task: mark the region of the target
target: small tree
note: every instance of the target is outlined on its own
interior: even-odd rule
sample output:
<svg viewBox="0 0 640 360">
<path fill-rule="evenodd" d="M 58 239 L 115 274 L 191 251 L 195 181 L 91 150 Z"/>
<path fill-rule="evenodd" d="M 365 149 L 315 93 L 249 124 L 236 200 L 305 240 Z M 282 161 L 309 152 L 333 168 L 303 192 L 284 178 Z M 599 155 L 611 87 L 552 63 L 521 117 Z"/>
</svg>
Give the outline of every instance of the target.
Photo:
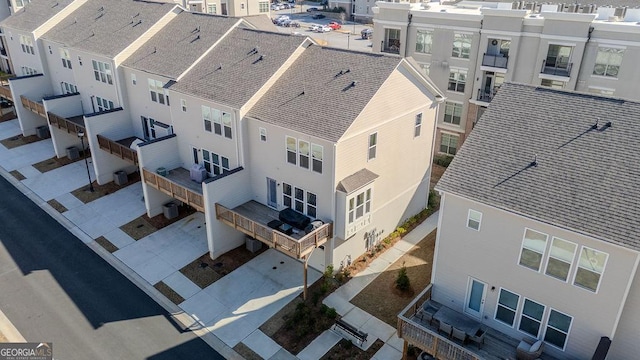
<svg viewBox="0 0 640 360">
<path fill-rule="evenodd" d="M 403 262 L 403 264 L 398 274 L 396 281 L 396 286 L 399 290 L 404 291 L 408 290 L 410 287 L 410 281 L 408 276 L 405 264 L 405 262 Z"/>
</svg>

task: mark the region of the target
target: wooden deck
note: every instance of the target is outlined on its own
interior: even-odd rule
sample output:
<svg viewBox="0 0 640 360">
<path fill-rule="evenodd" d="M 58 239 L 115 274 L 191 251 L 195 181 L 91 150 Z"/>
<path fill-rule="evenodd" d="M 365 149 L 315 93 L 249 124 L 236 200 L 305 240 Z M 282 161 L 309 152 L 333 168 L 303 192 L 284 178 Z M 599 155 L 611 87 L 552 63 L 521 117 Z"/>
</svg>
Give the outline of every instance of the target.
<svg viewBox="0 0 640 360">
<path fill-rule="evenodd" d="M 78 132 L 81 131 L 85 132 L 85 136 L 86 136 L 84 120 L 84 116 L 82 115 L 75 116 L 69 117 L 63 117 L 51 112 L 47 113 L 50 125 L 62 130 L 66 130 L 67 133 L 77 135 Z"/>
<path fill-rule="evenodd" d="M 112 140 L 108 138 L 98 134 L 97 138 L 100 149 L 129 162 L 135 165 L 138 165 L 138 158 L 137 151 L 129 147 L 137 138 L 135 137 L 131 137 L 117 141 Z"/>
<path fill-rule="evenodd" d="M 9 86 L 9 82 L 8 80 L 13 77 L 15 77 L 15 75 L 5 75 L 7 76 L 0 77 L 0 97 L 6 98 L 7 99 L 13 101 L 13 97 Z"/>
<path fill-rule="evenodd" d="M 47 117 L 47 115 L 44 108 L 44 105 L 40 102 L 32 100 L 23 95 L 21 95 L 21 102 L 24 108 L 25 108 L 45 118 Z"/>
<path fill-rule="evenodd" d="M 202 185 L 191 180 L 189 176 L 189 171 L 182 168 L 178 168 L 169 170 L 166 177 L 160 175 L 145 168 L 142 169 L 144 182 L 156 189 L 176 199 L 177 199 L 201 212 L 205 212 L 204 205 L 204 201 L 202 193 Z"/>
</svg>

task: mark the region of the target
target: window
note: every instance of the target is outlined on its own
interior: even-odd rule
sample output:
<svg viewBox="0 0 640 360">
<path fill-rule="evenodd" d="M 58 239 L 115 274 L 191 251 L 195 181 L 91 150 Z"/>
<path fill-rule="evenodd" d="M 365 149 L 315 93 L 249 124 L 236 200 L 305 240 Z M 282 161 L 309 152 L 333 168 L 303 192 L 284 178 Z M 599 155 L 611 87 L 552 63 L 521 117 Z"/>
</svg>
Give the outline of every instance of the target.
<svg viewBox="0 0 640 360">
<path fill-rule="evenodd" d="M 551 309 L 547 323 L 546 331 L 545 332 L 544 341 L 564 350 L 568 336 L 572 321 L 572 317 L 559 312 L 553 309 Z"/>
<path fill-rule="evenodd" d="M 543 314 L 544 314 L 545 306 L 537 303 L 529 299 L 525 298 L 521 316 L 520 319 L 519 330 L 528 334 L 536 338 L 538 337 L 542 320 Z"/>
<path fill-rule="evenodd" d="M 202 112 L 204 124 L 205 131 L 214 133 L 218 135 L 223 135 L 224 131 L 224 136 L 230 139 L 232 138 L 232 125 L 231 114 L 223 112 L 219 110 L 202 105 Z M 186 112 L 187 108 L 186 101 L 183 99 L 181 99 L 181 103 L 182 111 Z"/>
<path fill-rule="evenodd" d="M 204 130 L 207 132 L 212 132 L 211 110 L 210 108 L 206 106 L 202 106 L 202 115 L 204 126 Z"/>
<path fill-rule="evenodd" d="M 416 47 L 415 51 L 421 53 L 430 54 L 432 49 L 433 31 L 429 30 L 418 30 L 417 32 Z"/>
<path fill-rule="evenodd" d="M 211 109 L 212 118 L 214 125 L 214 133 L 218 135 L 222 135 L 222 128 L 221 113 L 220 111 L 215 109 Z"/>
<path fill-rule="evenodd" d="M 377 137 L 377 132 L 369 135 L 368 148 L 368 160 L 372 160 L 376 158 Z"/>
<path fill-rule="evenodd" d="M 70 54 L 68 50 L 66 49 L 60 49 L 60 54 L 63 67 L 70 69 L 72 69 L 72 67 L 70 58 Z"/>
<path fill-rule="evenodd" d="M 94 76 L 96 81 L 99 81 L 104 83 L 113 84 L 111 65 L 107 63 L 97 61 L 92 59 L 92 63 L 94 71 Z"/>
<path fill-rule="evenodd" d="M 567 46 L 550 44 L 548 50 L 546 58 L 544 61 L 544 65 L 543 72 L 549 74 L 565 76 L 569 76 L 568 72 L 570 69 L 570 59 L 572 51 L 572 46 Z"/>
<path fill-rule="evenodd" d="M 420 66 L 424 72 L 425 75 L 428 76 L 429 76 L 430 72 L 430 63 L 426 63 L 428 64 L 420 64 Z"/>
<path fill-rule="evenodd" d="M 265 128 L 259 128 L 259 136 L 261 141 L 266 142 L 267 140 L 267 132 Z"/>
<path fill-rule="evenodd" d="M 612 48 L 608 48 L 600 47 L 598 51 L 593 71 L 593 75 L 604 76 L 616 78 L 618 77 L 619 69 L 621 65 L 624 53 L 624 49 Z"/>
<path fill-rule="evenodd" d="M 444 116 L 444 122 L 450 124 L 456 125 L 460 125 L 463 108 L 463 104 L 446 101 L 445 103 Z"/>
<path fill-rule="evenodd" d="M 608 254 L 603 252 L 599 251 L 583 246 L 580 251 L 580 256 L 578 266 L 574 280 L 574 285 L 578 286 L 594 292 L 597 292 L 601 277 L 604 271 L 606 263 L 608 258 Z"/>
<path fill-rule="evenodd" d="M 98 111 L 99 112 L 110 110 L 114 108 L 114 104 L 112 101 L 99 97 L 96 96 L 96 100 Z"/>
<path fill-rule="evenodd" d="M 283 183 L 283 205 L 286 207 L 291 208 L 292 204 L 292 188 L 291 184 Z"/>
<path fill-rule="evenodd" d="M 415 115 L 414 137 L 416 137 L 420 136 L 421 132 L 422 118 L 422 113 Z"/>
<path fill-rule="evenodd" d="M 459 136 L 445 133 L 442 133 L 441 135 L 440 152 L 445 153 L 451 155 L 455 155 L 457 150 L 457 147 Z"/>
<path fill-rule="evenodd" d="M 371 212 L 371 200 L 372 190 L 373 189 L 369 188 L 361 192 L 350 198 L 348 202 L 349 209 L 348 210 L 348 220 L 349 224 L 350 224 Z"/>
<path fill-rule="evenodd" d="M 309 170 L 310 152 L 309 142 L 299 140 L 298 143 L 299 165 L 301 167 Z"/>
<path fill-rule="evenodd" d="M 162 82 L 157 80 L 148 79 L 149 91 L 150 91 L 151 101 L 159 103 L 164 105 L 165 103 L 169 106 L 167 97 L 165 101 L 165 96 Z"/>
<path fill-rule="evenodd" d="M 244 3 L 241 3 L 241 8 L 243 11 L 245 7 Z"/>
<path fill-rule="evenodd" d="M 536 271 L 539 271 L 544 253 L 546 248 L 547 235 L 530 229 L 525 229 L 523 243 L 519 263 L 521 265 Z"/>
<path fill-rule="evenodd" d="M 556 80 L 544 79 L 542 79 L 541 82 L 541 86 L 549 87 L 555 89 L 563 89 L 565 85 L 565 82 Z"/>
<path fill-rule="evenodd" d="M 598 87 L 589 87 L 588 90 L 589 93 L 605 96 L 613 96 L 615 91 L 615 89 L 602 88 Z"/>
<path fill-rule="evenodd" d="M 559 238 L 554 237 L 552 241 L 546 268 L 545 274 L 556 278 L 563 281 L 567 281 L 575 254 L 577 247 L 577 245 Z"/>
<path fill-rule="evenodd" d="M 482 216 L 481 212 L 470 209 L 469 210 L 468 212 L 467 227 L 479 231 L 481 223 Z"/>
<path fill-rule="evenodd" d="M 313 171 L 321 174 L 323 170 L 323 149 L 322 145 L 312 144 L 312 169 Z"/>
<path fill-rule="evenodd" d="M 61 81 L 61 89 L 63 93 L 64 94 L 68 94 L 77 93 L 77 86 L 74 85 L 63 81 L 62 83 Z"/>
<path fill-rule="evenodd" d="M 22 75 L 26 76 L 29 75 L 34 75 L 38 73 L 38 71 L 32 68 L 25 66 L 21 66 L 21 69 Z"/>
<path fill-rule="evenodd" d="M 22 35 L 20 35 L 20 42 L 22 51 L 26 53 L 34 55 L 35 54 L 33 42 L 32 38 L 28 36 Z"/>
<path fill-rule="evenodd" d="M 181 99 L 180 101 L 182 112 L 186 112 L 187 110 L 187 104 L 185 99 Z"/>
<path fill-rule="evenodd" d="M 297 141 L 295 138 L 286 136 L 287 157 L 287 162 L 294 165 L 297 165 Z"/>
<path fill-rule="evenodd" d="M 461 69 L 451 69 L 449 78 L 448 87 L 449 91 L 461 92 L 465 92 L 465 86 L 466 82 L 467 70 Z"/>
<path fill-rule="evenodd" d="M 287 162 L 294 165 L 298 165 L 305 169 L 310 169 L 313 171 L 321 174 L 323 170 L 323 146 L 302 140 L 298 140 L 293 137 L 287 136 L 286 139 Z M 266 141 L 266 129 L 260 128 L 261 141 Z M 264 130 L 264 140 L 262 140 L 262 130 Z"/>
<path fill-rule="evenodd" d="M 207 7 L 207 13 L 210 14 L 217 14 L 216 4 L 208 4 Z"/>
<path fill-rule="evenodd" d="M 224 131 L 224 137 L 231 139 L 232 139 L 232 124 L 231 115 L 230 113 L 222 112 L 222 123 Z"/>
<path fill-rule="evenodd" d="M 401 45 L 400 41 L 400 37 L 401 29 L 385 29 L 384 38 L 384 42 L 382 51 L 385 52 L 399 54 Z"/>
<path fill-rule="evenodd" d="M 265 13 L 269 12 L 269 2 L 267 1 L 262 1 L 258 3 L 259 7 L 259 12 L 261 13 Z"/>
<path fill-rule="evenodd" d="M 137 79 L 135 74 L 131 74 L 131 77 L 132 85 L 137 85 Z"/>
<path fill-rule="evenodd" d="M 472 36 L 468 34 L 455 34 L 454 37 L 452 53 L 452 57 L 460 58 L 469 59 L 470 55 Z"/>
<path fill-rule="evenodd" d="M 229 171 L 229 159 L 209 151 L 205 149 L 202 149 L 203 162 L 206 170 L 211 175 L 215 176 Z"/>
<path fill-rule="evenodd" d="M 292 186 L 291 184 L 283 183 L 283 205 L 286 207 L 292 208 L 296 211 L 307 215 L 313 218 L 317 216 L 317 195 L 301 188 Z"/>
<path fill-rule="evenodd" d="M 516 313 L 520 296 L 505 289 L 501 289 L 496 310 L 495 319 L 504 323 L 510 326 L 514 326 Z"/>
</svg>

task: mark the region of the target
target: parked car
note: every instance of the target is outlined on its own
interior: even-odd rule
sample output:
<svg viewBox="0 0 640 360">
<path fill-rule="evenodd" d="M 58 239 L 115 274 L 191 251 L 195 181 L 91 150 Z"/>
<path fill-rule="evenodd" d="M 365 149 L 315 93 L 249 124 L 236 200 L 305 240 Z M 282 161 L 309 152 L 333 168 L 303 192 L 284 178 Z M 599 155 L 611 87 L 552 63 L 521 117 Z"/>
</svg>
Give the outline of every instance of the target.
<svg viewBox="0 0 640 360">
<path fill-rule="evenodd" d="M 281 9 L 289 9 L 293 6 L 288 3 L 283 3 L 281 4 L 280 5 Z"/>
<path fill-rule="evenodd" d="M 293 21 L 291 21 L 288 25 L 288 27 L 300 28 L 300 23 Z"/>
<path fill-rule="evenodd" d="M 361 38 L 364 39 L 371 39 L 373 34 L 373 30 L 369 28 L 368 28 L 361 30 Z"/>
<path fill-rule="evenodd" d="M 280 10 L 280 5 L 278 4 L 274 4 L 276 3 L 272 4 L 270 8 L 275 11 Z"/>
<path fill-rule="evenodd" d="M 320 33 L 326 32 L 330 32 L 332 29 L 328 26 L 324 25 L 320 27 L 315 31 L 318 32 L 322 32 Z"/>
<path fill-rule="evenodd" d="M 312 17 L 312 19 L 324 19 L 326 16 L 322 14 L 314 14 Z"/>
<path fill-rule="evenodd" d="M 310 7 L 305 11 L 309 12 L 313 12 L 318 11 L 318 8 L 316 7 Z"/>
<path fill-rule="evenodd" d="M 9 100 L 3 98 L 1 99 L 0 100 L 0 108 L 8 108 L 13 106 L 13 102 Z"/>
<path fill-rule="evenodd" d="M 329 26 L 332 30 L 336 30 L 341 28 L 341 24 L 338 23 L 334 21 L 330 22 L 327 26 Z"/>
<path fill-rule="evenodd" d="M 316 24 L 310 24 L 309 29 L 310 31 L 314 31 L 314 32 L 318 30 L 318 29 L 322 27 L 322 25 Z"/>
</svg>

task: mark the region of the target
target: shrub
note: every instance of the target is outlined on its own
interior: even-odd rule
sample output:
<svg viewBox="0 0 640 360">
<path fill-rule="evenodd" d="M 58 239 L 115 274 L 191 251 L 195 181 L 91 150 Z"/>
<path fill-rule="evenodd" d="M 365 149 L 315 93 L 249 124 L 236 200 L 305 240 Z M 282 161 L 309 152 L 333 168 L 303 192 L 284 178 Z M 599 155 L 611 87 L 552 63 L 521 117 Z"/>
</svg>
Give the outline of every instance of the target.
<svg viewBox="0 0 640 360">
<path fill-rule="evenodd" d="M 444 167 L 447 168 L 453 159 L 453 156 L 446 155 L 442 154 L 439 154 L 434 156 L 434 160 L 433 161 L 434 163 Z"/>
<path fill-rule="evenodd" d="M 433 189 L 429 191 L 428 204 L 428 208 L 431 209 L 437 207 L 438 195 L 435 190 L 433 190 Z"/>
<path fill-rule="evenodd" d="M 326 310 L 326 315 L 331 319 L 335 319 L 337 316 L 338 315 L 336 310 L 334 309 L 336 308 L 328 308 L 327 312 Z"/>
<path fill-rule="evenodd" d="M 396 230 L 400 236 L 404 235 L 407 231 L 404 227 L 398 227 Z"/>
<path fill-rule="evenodd" d="M 324 278 L 327 279 L 333 278 L 334 271 L 334 267 L 333 264 L 329 264 L 326 268 L 323 274 Z"/>
<path fill-rule="evenodd" d="M 406 267 L 404 261 L 403 264 L 399 272 L 398 276 L 396 280 L 396 288 L 397 288 L 402 291 L 408 290 L 410 287 L 410 281 L 408 276 L 407 273 Z"/>
</svg>

